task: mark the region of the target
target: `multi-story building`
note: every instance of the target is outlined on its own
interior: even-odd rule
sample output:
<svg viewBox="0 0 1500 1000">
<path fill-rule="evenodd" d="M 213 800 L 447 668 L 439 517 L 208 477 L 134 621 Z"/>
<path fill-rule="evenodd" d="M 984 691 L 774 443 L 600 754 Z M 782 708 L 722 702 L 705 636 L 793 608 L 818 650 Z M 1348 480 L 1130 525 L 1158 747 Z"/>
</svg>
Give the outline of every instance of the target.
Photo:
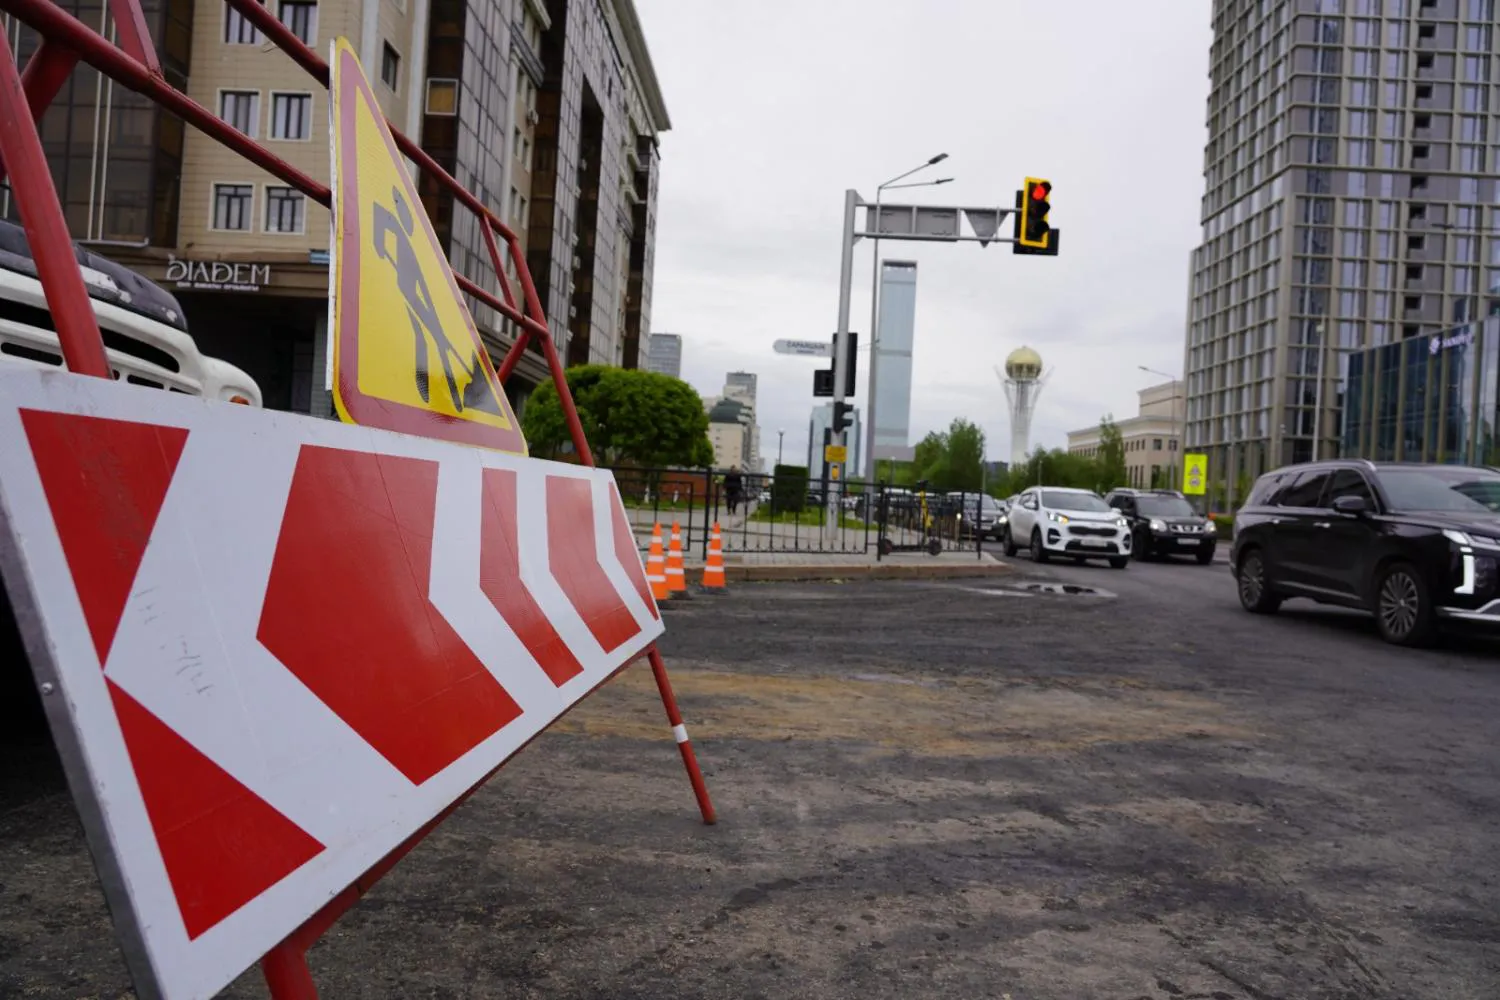
<svg viewBox="0 0 1500 1000">
<path fill-rule="evenodd" d="M 747 414 L 745 456 L 745 468 L 751 471 L 760 471 L 760 430 L 757 420 L 757 393 L 758 377 L 756 373 L 742 372 L 732 372 L 727 374 L 723 392 L 723 398 L 736 400 L 745 406 Z"/>
<path fill-rule="evenodd" d="M 352 40 L 385 114 L 521 236 L 553 331 L 568 361 L 634 365 L 639 334 L 649 326 L 658 133 L 670 125 L 632 0 L 267 0 L 281 21 L 318 52 L 339 35 Z M 324 387 L 330 227 L 328 211 L 155 106 L 80 64 L 42 120 L 42 135 L 73 234 L 176 293 L 202 350 L 243 368 L 259 382 L 268 406 L 329 415 L 333 405 Z M 144 6 L 168 81 L 309 176 L 327 182 L 329 173 L 328 94 L 226 4 L 147 0 Z M 426 180 L 421 195 L 455 269 L 496 294 L 499 288 L 477 218 Z M 476 323 L 497 361 L 513 341 L 514 331 L 489 308 L 470 300 Z M 540 351 L 526 356 L 508 389 L 515 405 L 546 372 Z M 35 49 L 35 35 L 6 21 L 23 60 Z M 18 218 L 6 192 L 0 205 L 8 218 Z"/>
<path fill-rule="evenodd" d="M 1202 245 L 1193 254 L 1185 356 L 1188 451 L 1208 453 L 1211 481 L 1228 489 L 1270 467 L 1334 453 L 1338 447 L 1341 367 L 1348 352 L 1419 337 L 1500 307 L 1500 217 L 1496 213 L 1500 120 L 1495 119 L 1496 3 L 1490 0 L 1214 0 Z"/>
<path fill-rule="evenodd" d="M 753 464 L 754 458 L 750 451 L 752 441 L 753 409 L 739 399 L 731 396 L 722 396 L 704 400 L 709 419 L 708 436 L 714 451 L 715 467 L 721 469 L 737 468 L 742 471 L 759 472 L 758 464 Z"/>
<path fill-rule="evenodd" d="M 546 74 L 539 94 L 529 218 L 528 260 L 551 326 L 565 346 L 566 362 L 638 366 L 641 335 L 649 330 L 659 158 L 657 136 L 671 126 L 632 0 L 546 0 L 551 24 L 542 34 L 541 60 Z"/>
<path fill-rule="evenodd" d="M 872 415 L 872 426 L 867 434 L 870 439 L 868 469 L 858 465 L 873 482 L 875 461 L 886 459 L 910 461 L 914 453 L 909 443 L 917 265 L 915 261 L 885 260 L 881 266 L 878 332 L 871 359 L 876 371 L 876 394 Z"/>
<path fill-rule="evenodd" d="M 682 336 L 675 334 L 651 333 L 649 337 L 645 368 L 650 371 L 681 378 L 682 347 Z"/>
<path fill-rule="evenodd" d="M 1124 447 L 1127 482 L 1115 485 L 1139 488 L 1181 488 L 1180 422 L 1183 411 L 1183 384 L 1178 380 L 1139 390 L 1138 415 L 1115 422 Z M 1101 424 L 1067 433 L 1067 450 L 1071 453 L 1096 458 L 1101 444 Z"/>
</svg>

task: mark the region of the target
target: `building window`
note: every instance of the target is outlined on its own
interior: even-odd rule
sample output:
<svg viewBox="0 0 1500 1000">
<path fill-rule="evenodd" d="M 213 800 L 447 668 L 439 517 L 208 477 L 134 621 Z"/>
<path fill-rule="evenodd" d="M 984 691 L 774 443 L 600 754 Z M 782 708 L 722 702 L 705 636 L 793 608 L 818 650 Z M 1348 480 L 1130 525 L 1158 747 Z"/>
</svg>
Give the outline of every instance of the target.
<svg viewBox="0 0 1500 1000">
<path fill-rule="evenodd" d="M 310 45 L 314 44 L 316 38 L 318 5 L 314 2 L 305 2 L 305 0 L 280 0 L 278 11 L 278 19 L 290 29 L 294 35 L 304 43 Z"/>
<path fill-rule="evenodd" d="M 394 91 L 399 83 L 400 62 L 401 58 L 399 54 L 389 42 L 384 42 L 383 47 L 381 65 L 381 80 L 389 88 Z"/>
<path fill-rule="evenodd" d="M 227 231 L 250 231 L 252 227 L 253 185 L 247 184 L 231 184 L 214 184 L 213 229 Z"/>
<path fill-rule="evenodd" d="M 227 44 L 258 45 L 262 38 L 257 28 L 247 20 L 243 16 L 239 11 L 226 3 L 224 6 L 225 14 L 223 41 Z"/>
<path fill-rule="evenodd" d="M 219 116 L 227 123 L 237 130 L 252 138 L 256 137 L 258 129 L 259 109 L 259 91 L 220 91 Z"/>
<path fill-rule="evenodd" d="M 429 115 L 451 117 L 456 116 L 458 111 L 458 79 L 432 78 L 427 81 L 427 89 L 425 113 Z"/>
<path fill-rule="evenodd" d="M 272 119 L 270 133 L 271 139 L 286 140 L 306 140 L 311 138 L 312 112 L 312 94 L 300 94 L 272 93 Z"/>
<path fill-rule="evenodd" d="M 290 187 L 274 186 L 266 186 L 266 198 L 265 231 L 269 233 L 300 234 L 305 231 L 305 198 L 302 192 Z"/>
</svg>

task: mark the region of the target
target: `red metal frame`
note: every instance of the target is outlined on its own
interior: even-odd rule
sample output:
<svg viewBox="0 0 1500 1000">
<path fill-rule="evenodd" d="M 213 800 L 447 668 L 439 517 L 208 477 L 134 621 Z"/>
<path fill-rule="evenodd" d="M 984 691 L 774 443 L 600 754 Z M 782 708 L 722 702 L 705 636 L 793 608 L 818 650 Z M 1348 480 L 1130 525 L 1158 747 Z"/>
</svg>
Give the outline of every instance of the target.
<svg viewBox="0 0 1500 1000">
<path fill-rule="evenodd" d="M 165 81 L 139 0 L 108 0 L 120 44 L 116 45 L 49 0 L 0 0 L 0 9 L 37 31 L 43 40 L 21 74 L 5 36 L 0 34 L 0 176 L 8 174 L 69 371 L 109 379 L 111 371 L 35 124 L 79 61 L 86 63 L 122 85 L 145 96 L 325 207 L 331 207 L 331 188 L 294 168 Z M 478 217 L 501 292 L 499 297 L 457 274 L 459 288 L 517 324 L 520 333 L 496 373 L 504 384 L 531 342 L 540 343 L 581 462 L 593 467 L 594 461 L 517 234 L 410 139 L 390 125 L 398 149 Z M 492 772 L 329 903 L 262 959 L 262 970 L 274 1000 L 316 1000 L 317 991 L 305 953 L 356 901 L 434 828 L 490 778 Z M 682 720 L 663 660 L 654 644 L 645 651 L 705 823 L 715 823 L 715 813 Z M 225 0 L 327 89 L 329 66 L 257 0 Z M 499 245 L 502 241 L 514 264 L 521 287 L 520 303 L 509 286 Z"/>
</svg>

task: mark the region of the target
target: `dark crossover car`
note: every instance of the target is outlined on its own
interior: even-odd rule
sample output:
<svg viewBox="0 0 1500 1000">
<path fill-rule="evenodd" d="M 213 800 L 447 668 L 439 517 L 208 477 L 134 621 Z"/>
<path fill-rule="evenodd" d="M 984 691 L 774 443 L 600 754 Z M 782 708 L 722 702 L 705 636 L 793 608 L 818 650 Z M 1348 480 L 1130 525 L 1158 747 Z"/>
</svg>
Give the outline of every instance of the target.
<svg viewBox="0 0 1500 1000">
<path fill-rule="evenodd" d="M 1372 611 L 1382 638 L 1392 643 L 1415 646 L 1432 641 L 1443 619 L 1500 624 L 1500 471 L 1484 468 L 1339 460 L 1292 466 L 1261 476 L 1236 518 L 1231 563 L 1242 605 L 1251 612 L 1273 613 L 1285 599 L 1297 597 Z"/>
<path fill-rule="evenodd" d="M 1110 492 L 1105 498 L 1107 503 L 1125 517 L 1132 530 L 1134 538 L 1133 550 L 1135 559 L 1145 560 L 1176 555 L 1193 555 L 1201 565 L 1213 561 L 1217 539 L 1217 530 L 1214 522 L 1198 513 L 1179 491 L 1155 489 L 1146 490 L 1121 488 Z"/>
</svg>

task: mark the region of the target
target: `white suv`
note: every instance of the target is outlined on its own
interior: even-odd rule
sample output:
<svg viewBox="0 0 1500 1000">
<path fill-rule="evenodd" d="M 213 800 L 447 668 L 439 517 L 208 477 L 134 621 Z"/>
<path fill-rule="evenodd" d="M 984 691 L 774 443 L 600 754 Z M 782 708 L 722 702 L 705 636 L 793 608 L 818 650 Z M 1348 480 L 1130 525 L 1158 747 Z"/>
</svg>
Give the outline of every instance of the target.
<svg viewBox="0 0 1500 1000">
<path fill-rule="evenodd" d="M 1012 505 L 1004 548 L 1006 556 L 1015 556 L 1019 547 L 1027 547 L 1034 562 L 1047 562 L 1051 556 L 1071 557 L 1080 562 L 1088 558 L 1107 558 L 1112 568 L 1125 569 L 1130 561 L 1132 535 L 1127 521 L 1097 494 L 1089 490 L 1049 487 L 1033 487 L 1022 492 Z"/>
</svg>

